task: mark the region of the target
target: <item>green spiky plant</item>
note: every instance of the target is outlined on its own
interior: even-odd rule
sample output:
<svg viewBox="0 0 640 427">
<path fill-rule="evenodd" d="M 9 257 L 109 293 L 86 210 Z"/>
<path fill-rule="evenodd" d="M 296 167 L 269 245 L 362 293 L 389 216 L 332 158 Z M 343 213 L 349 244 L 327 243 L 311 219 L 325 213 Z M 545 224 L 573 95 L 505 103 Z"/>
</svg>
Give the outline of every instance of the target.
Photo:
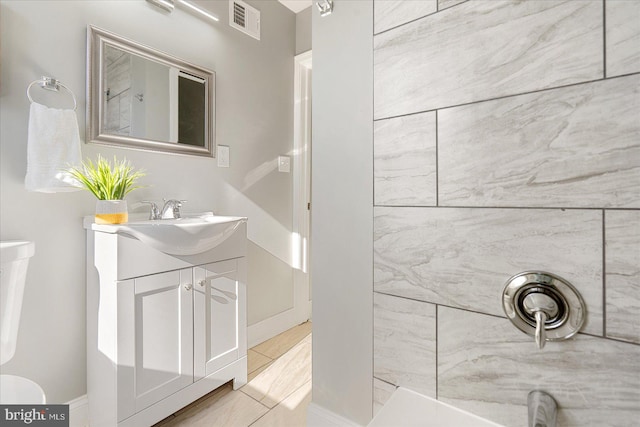
<svg viewBox="0 0 640 427">
<path fill-rule="evenodd" d="M 95 164 L 91 159 L 86 159 L 80 167 L 69 167 L 64 171 L 70 176 L 82 187 L 94 194 L 94 196 L 100 200 L 123 200 L 126 195 L 133 190 L 141 187 L 135 185 L 137 180 L 146 175 L 142 170 L 135 171 L 130 162 L 125 159 L 119 161 L 114 155 L 113 163 L 99 155 Z"/>
</svg>

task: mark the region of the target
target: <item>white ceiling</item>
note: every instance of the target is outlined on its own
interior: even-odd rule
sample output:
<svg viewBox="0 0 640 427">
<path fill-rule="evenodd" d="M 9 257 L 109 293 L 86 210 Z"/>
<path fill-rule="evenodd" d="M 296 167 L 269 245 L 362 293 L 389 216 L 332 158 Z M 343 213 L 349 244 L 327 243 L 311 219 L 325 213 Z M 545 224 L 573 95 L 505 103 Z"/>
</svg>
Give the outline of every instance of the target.
<svg viewBox="0 0 640 427">
<path fill-rule="evenodd" d="M 279 2 L 291 10 L 295 13 L 297 13 L 303 10 L 312 5 L 312 0 L 278 0 Z"/>
</svg>

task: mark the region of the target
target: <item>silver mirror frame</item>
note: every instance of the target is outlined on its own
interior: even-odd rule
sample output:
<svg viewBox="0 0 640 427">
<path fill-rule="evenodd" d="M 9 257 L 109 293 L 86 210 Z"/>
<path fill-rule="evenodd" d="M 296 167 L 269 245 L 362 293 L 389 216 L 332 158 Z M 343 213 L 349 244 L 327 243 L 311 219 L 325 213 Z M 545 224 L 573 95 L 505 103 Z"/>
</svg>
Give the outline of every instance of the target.
<svg viewBox="0 0 640 427">
<path fill-rule="evenodd" d="M 215 136 L 216 132 L 215 115 L 215 72 L 195 65 L 154 49 L 124 38 L 102 29 L 89 25 L 87 29 L 87 81 L 86 138 L 87 142 L 118 147 L 158 152 L 215 157 Z M 168 66 L 174 67 L 204 79 L 207 98 L 205 113 L 207 120 L 205 128 L 205 147 L 199 147 L 190 145 L 103 133 L 104 125 L 104 117 L 102 109 L 105 94 L 104 83 L 105 77 L 102 61 L 105 44 L 109 44 L 125 51 Z"/>
</svg>

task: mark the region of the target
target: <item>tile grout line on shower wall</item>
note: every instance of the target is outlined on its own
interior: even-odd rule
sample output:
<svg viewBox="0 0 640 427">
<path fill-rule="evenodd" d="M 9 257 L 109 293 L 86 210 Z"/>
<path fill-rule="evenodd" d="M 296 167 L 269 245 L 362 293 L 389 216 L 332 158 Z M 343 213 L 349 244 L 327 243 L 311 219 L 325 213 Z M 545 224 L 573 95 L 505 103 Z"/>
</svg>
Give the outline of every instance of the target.
<svg viewBox="0 0 640 427">
<path fill-rule="evenodd" d="M 438 110 L 442 110 L 451 109 L 500 100 L 506 99 L 538 93 L 540 93 L 585 85 L 638 75 L 640 74 L 640 72 L 631 72 L 624 74 L 588 80 L 562 85 L 511 94 L 505 95 L 457 104 L 417 111 L 403 114 L 399 114 L 385 117 L 374 118 L 374 122 L 392 119 L 421 114 Z"/>
<path fill-rule="evenodd" d="M 604 208 L 602 211 L 602 315 L 603 337 L 607 338 L 607 330 L 606 313 L 607 309 L 606 298 L 606 211 Z"/>
<path fill-rule="evenodd" d="M 603 32 L 603 78 L 607 80 L 607 75 L 606 46 L 606 0 L 602 0 L 603 14 L 603 24 L 602 28 Z"/>
<path fill-rule="evenodd" d="M 431 302 L 400 295 L 374 290 L 374 293 L 402 299 L 431 305 L 439 307 L 443 307 L 455 310 L 481 315 L 492 317 L 494 318 L 508 320 L 505 316 L 499 315 L 455 306 Z M 617 342 L 634 346 L 640 346 L 640 343 L 633 342 L 613 337 L 609 337 L 593 333 L 581 331 L 577 334 L 610 341 Z"/>
</svg>

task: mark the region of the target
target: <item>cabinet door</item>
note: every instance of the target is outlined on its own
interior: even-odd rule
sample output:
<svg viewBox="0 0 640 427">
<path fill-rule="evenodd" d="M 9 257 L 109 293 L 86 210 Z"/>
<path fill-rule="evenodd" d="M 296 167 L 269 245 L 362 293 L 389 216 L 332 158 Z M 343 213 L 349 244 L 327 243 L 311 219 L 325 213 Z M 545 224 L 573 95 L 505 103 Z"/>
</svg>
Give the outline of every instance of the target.
<svg viewBox="0 0 640 427">
<path fill-rule="evenodd" d="M 133 312 L 128 315 L 133 334 L 129 339 L 128 345 L 133 351 L 133 371 L 131 376 L 135 379 L 132 398 L 135 402 L 135 412 L 139 411 L 187 386 L 193 382 L 193 338 L 192 269 L 185 269 L 138 278 L 134 279 L 134 302 L 130 306 Z M 118 366 L 124 371 L 129 367 Z"/>
<path fill-rule="evenodd" d="M 194 292 L 194 375 L 196 380 L 208 375 L 231 363 L 239 358 L 239 305 L 242 298 L 238 276 L 238 261 L 234 259 L 210 264 L 194 268 L 195 283 Z"/>
</svg>

